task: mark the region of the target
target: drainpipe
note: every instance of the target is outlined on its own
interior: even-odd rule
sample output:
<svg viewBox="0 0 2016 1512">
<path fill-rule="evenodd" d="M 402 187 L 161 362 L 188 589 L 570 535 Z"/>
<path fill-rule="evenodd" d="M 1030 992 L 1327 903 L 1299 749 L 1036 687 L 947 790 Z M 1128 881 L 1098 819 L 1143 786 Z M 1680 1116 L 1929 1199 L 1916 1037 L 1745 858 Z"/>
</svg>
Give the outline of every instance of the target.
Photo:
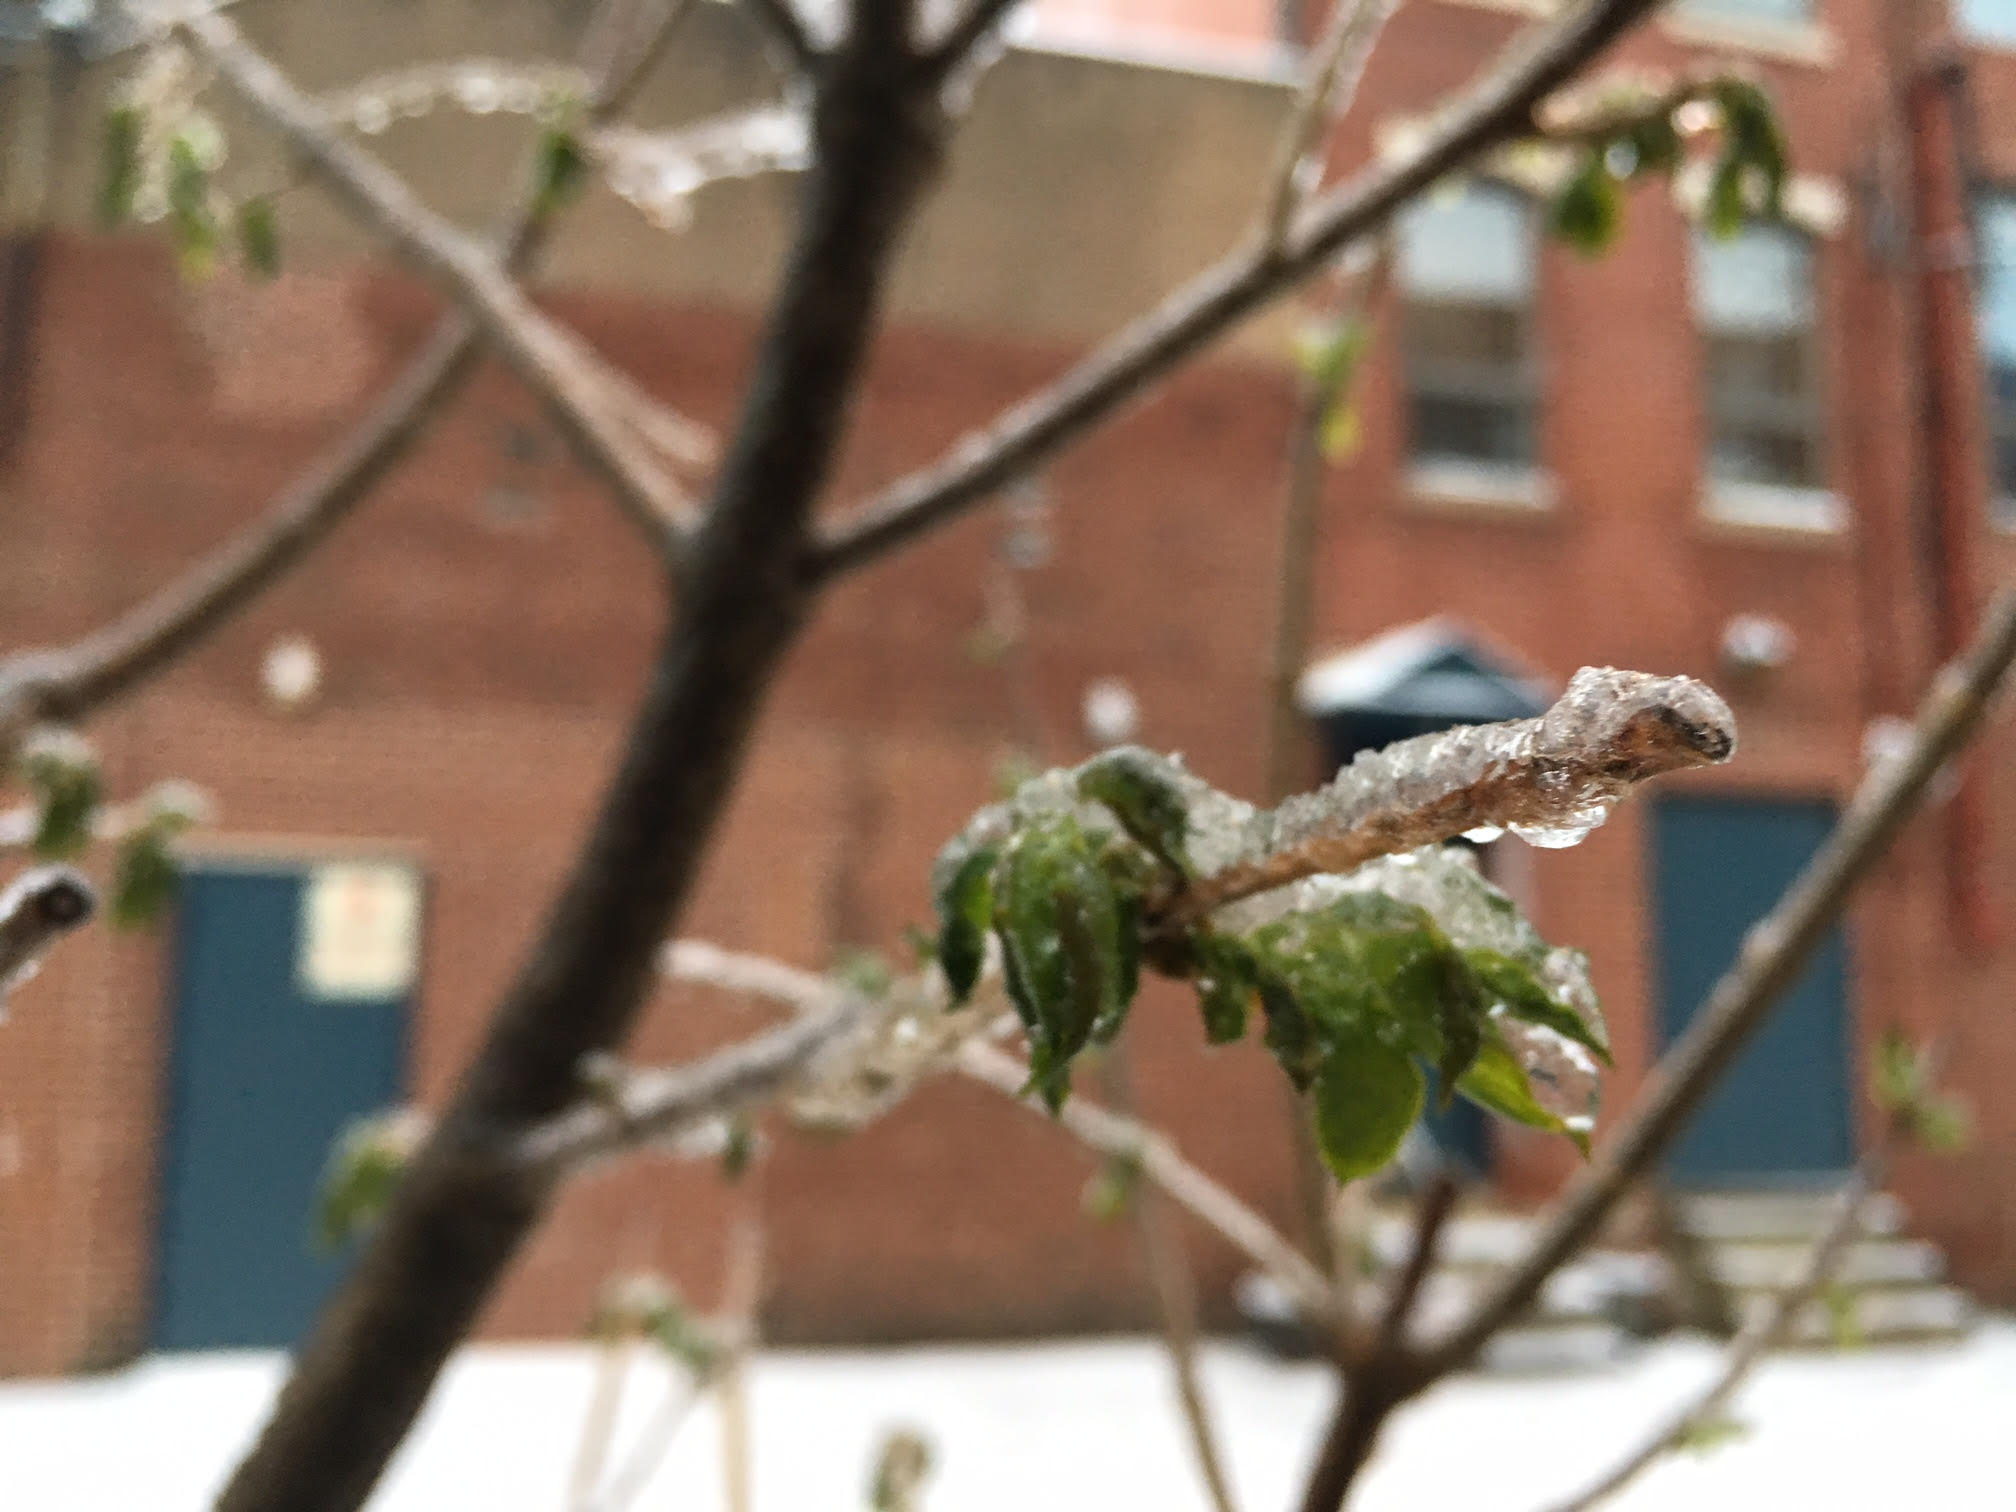
<svg viewBox="0 0 2016 1512">
<path fill-rule="evenodd" d="M 1907 91 L 1907 111 L 1914 178 L 1921 371 L 1924 377 L 1922 442 L 1935 557 L 1935 626 L 1940 657 L 1948 660 L 1968 645 L 1980 603 L 1978 545 L 1990 502 L 1984 386 L 1975 335 L 1974 247 L 1962 150 L 1966 68 L 1951 57 L 1932 60 L 1915 72 Z M 1976 951 L 1991 950 L 1999 934 L 1987 882 L 1988 797 L 1978 749 L 1957 761 L 1958 785 L 1945 810 L 1947 887 L 1952 920 L 1962 944 Z"/>
</svg>

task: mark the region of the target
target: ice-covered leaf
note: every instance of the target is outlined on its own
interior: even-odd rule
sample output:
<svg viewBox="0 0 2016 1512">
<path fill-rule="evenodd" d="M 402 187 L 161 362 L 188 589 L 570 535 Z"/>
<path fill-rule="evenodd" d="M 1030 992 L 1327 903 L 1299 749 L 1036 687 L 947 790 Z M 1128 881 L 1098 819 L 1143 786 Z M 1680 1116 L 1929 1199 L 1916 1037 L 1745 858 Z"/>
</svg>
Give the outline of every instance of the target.
<svg viewBox="0 0 2016 1512">
<path fill-rule="evenodd" d="M 414 1108 L 399 1108 L 354 1120 L 339 1137 L 327 1160 L 316 1198 L 313 1234 L 320 1249 L 337 1249 L 376 1223 L 431 1126 L 427 1116 Z"/>
<path fill-rule="evenodd" d="M 1328 1050 L 1313 1085 L 1314 1122 L 1319 1148 L 1327 1165 L 1340 1181 L 1349 1181 L 1379 1170 L 1393 1158 L 1406 1134 L 1421 1112 L 1426 1082 L 1409 1055 L 1369 1036 L 1341 1039 Z"/>
<path fill-rule="evenodd" d="M 1518 1123 L 1550 1132 L 1568 1135 L 1587 1153 L 1587 1130 L 1570 1129 L 1565 1120 L 1535 1100 L 1526 1074 L 1501 1038 L 1491 1032 L 1486 1037 L 1470 1067 L 1456 1083 L 1456 1090 L 1465 1098 L 1494 1113 Z"/>
<path fill-rule="evenodd" d="M 32 846 L 37 855 L 49 859 L 65 859 L 79 854 L 91 842 L 94 820 L 102 800 L 102 776 L 95 752 L 83 737 L 64 729 L 44 729 L 33 732 L 23 743 L 20 756 L 21 777 L 37 802 L 37 821 Z"/>
<path fill-rule="evenodd" d="M 1169 776 L 1166 762 L 1150 758 L 1140 749 L 1122 747 L 1096 757 L 1078 769 L 1077 785 L 1080 795 L 1104 805 L 1132 839 L 1179 876 L 1188 875 L 1187 838 L 1189 815 L 1182 793 Z"/>
<path fill-rule="evenodd" d="M 257 195 L 241 203 L 236 210 L 236 228 L 241 257 L 246 268 L 257 277 L 269 279 L 277 276 L 281 268 L 281 253 L 277 221 L 271 199 Z"/>
<path fill-rule="evenodd" d="M 933 880 L 934 905 L 941 924 L 935 954 L 951 990 L 952 1006 L 964 1004 L 977 980 L 985 958 L 985 937 L 993 915 L 993 872 L 998 856 L 993 848 L 972 846 L 959 836 L 942 851 L 935 866 Z"/>
<path fill-rule="evenodd" d="M 1606 251 L 1615 239 L 1622 221 L 1622 195 L 1617 179 L 1612 175 L 1603 151 L 1590 150 L 1555 198 L 1550 214 L 1550 226 L 1556 236 L 1580 253 L 1591 257 Z"/>
<path fill-rule="evenodd" d="M 1192 944 L 1198 961 L 1195 983 L 1207 1038 L 1213 1044 L 1229 1043 L 1244 1037 L 1249 1010 L 1258 990 L 1257 968 L 1242 944 L 1231 937 L 1206 933 Z"/>
</svg>

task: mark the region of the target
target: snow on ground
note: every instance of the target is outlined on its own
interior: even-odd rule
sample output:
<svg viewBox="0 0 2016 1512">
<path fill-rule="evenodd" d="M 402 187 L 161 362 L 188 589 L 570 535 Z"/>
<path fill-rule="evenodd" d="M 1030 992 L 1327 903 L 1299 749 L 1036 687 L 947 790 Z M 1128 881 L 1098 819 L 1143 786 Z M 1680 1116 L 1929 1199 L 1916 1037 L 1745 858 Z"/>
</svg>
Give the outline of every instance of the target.
<svg viewBox="0 0 2016 1512">
<path fill-rule="evenodd" d="M 1157 1346 L 1131 1339 L 1022 1346 L 767 1353 L 753 1367 L 754 1493 L 759 1512 L 860 1509 L 873 1449 L 889 1426 L 915 1425 L 932 1441 L 936 1465 L 925 1503 L 934 1512 L 1200 1510 Z M 1752 1433 L 1711 1455 L 1669 1460 L 1620 1502 L 1630 1512 L 2016 1508 L 2007 1465 L 2016 1419 L 2016 1320 L 1988 1320 L 1966 1344 L 1773 1359 L 1755 1377 L 1738 1406 Z M 118 1374 L 80 1381 L 0 1383 L 0 1508 L 12 1512 L 195 1512 L 254 1428 L 281 1372 L 276 1355 L 157 1356 Z M 1524 1512 L 1574 1489 L 1712 1374 L 1716 1351 L 1704 1341 L 1674 1339 L 1608 1369 L 1548 1378 L 1464 1377 L 1446 1383 L 1395 1422 L 1354 1506 L 1366 1512 Z M 477 1347 L 460 1356 L 372 1506 L 375 1512 L 558 1512 L 593 1367 L 583 1346 Z M 1277 1363 L 1235 1344 L 1215 1344 L 1204 1367 L 1246 1512 L 1289 1508 L 1330 1398 L 1319 1367 Z M 702 1409 L 637 1507 L 719 1508 L 715 1420 Z M 632 1432 L 654 1411 L 667 1377 L 635 1375 L 623 1421 Z"/>
</svg>

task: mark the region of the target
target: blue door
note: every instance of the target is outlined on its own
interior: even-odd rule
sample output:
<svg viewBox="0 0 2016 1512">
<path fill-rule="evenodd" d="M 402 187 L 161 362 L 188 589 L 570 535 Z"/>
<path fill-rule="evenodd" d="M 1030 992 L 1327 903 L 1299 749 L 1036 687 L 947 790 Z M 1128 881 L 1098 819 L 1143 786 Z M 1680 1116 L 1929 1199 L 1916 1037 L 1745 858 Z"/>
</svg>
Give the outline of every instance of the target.
<svg viewBox="0 0 2016 1512">
<path fill-rule="evenodd" d="M 1669 1157 L 1669 1173 L 1684 1185 L 1814 1183 L 1843 1171 L 1853 1163 L 1846 1018 L 1847 951 L 1838 927 L 1691 1121 Z M 1828 803 L 1677 795 L 1655 803 L 1652 827 L 1658 1011 L 1662 1045 L 1675 1040 L 1734 957 L 1748 928 L 1768 910 L 1825 838 L 1836 816 Z"/>
<path fill-rule="evenodd" d="M 321 1253 L 312 1244 L 310 1220 L 320 1173 L 332 1142 L 350 1119 L 401 1100 L 409 973 L 370 958 L 369 928 L 349 941 L 314 918 L 331 872 L 393 874 L 386 866 L 319 868 L 308 862 L 194 861 L 183 873 L 175 922 L 171 1052 L 162 1174 L 154 1344 L 164 1350 L 287 1345 L 298 1339 L 343 1271 L 348 1256 Z M 313 960 L 318 944 L 334 966 Z M 418 887 L 401 867 L 413 897 Z M 344 976 L 346 963 L 365 966 Z"/>
</svg>

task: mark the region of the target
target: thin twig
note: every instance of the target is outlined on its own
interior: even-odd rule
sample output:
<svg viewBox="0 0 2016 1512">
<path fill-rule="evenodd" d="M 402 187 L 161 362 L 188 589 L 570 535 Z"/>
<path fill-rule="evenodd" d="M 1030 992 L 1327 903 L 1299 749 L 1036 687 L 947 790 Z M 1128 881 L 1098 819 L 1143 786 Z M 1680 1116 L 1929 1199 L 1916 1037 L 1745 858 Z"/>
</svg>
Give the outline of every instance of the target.
<svg viewBox="0 0 2016 1512">
<path fill-rule="evenodd" d="M 591 1512 L 624 1512 L 648 1485 L 704 1394 L 706 1383 L 678 1370 L 668 1384 L 658 1409 L 641 1429 L 635 1447 L 604 1493 L 590 1504 Z"/>
<path fill-rule="evenodd" d="M 1323 33 L 1312 53 L 1292 113 L 1279 144 L 1268 203 L 1262 221 L 1262 246 L 1269 252 L 1285 247 L 1293 221 L 1319 183 L 1323 165 L 1320 152 L 1328 126 L 1349 107 L 1379 34 L 1402 0 L 1337 0 Z"/>
<path fill-rule="evenodd" d="M 1656 7 L 1660 0 L 1595 0 L 1522 36 L 1436 120 L 1417 153 L 1403 161 L 1368 167 L 1321 197 L 1295 225 L 1285 246 L 1271 252 L 1255 244 L 1230 255 L 1112 338 L 1053 384 L 1012 406 L 993 422 L 961 439 L 938 461 L 898 481 L 823 531 L 813 565 L 824 576 L 852 570 L 975 506 L 1083 434 L 1257 308 L 1322 265 L 1336 252 L 1383 227 L 1398 209 L 1479 153 L 1527 133 L 1535 106 Z"/>
<path fill-rule="evenodd" d="M 570 1479 L 566 1505 L 570 1512 L 587 1512 L 594 1504 L 594 1489 L 600 1481 L 615 1430 L 625 1383 L 639 1344 L 633 1335 L 626 1333 L 600 1339 L 596 1354 L 595 1378 Z"/>
<path fill-rule="evenodd" d="M 43 866 L 19 874 L 0 894 L 0 1018 L 4 1018 L 7 993 L 35 972 L 53 943 L 88 920 L 96 909 L 96 895 L 89 881 L 68 866 Z"/>
<path fill-rule="evenodd" d="M 1002 24 L 1021 0 L 970 0 L 965 9 L 940 40 L 933 46 L 927 58 L 927 70 L 942 76 L 959 69 L 995 28 Z"/>
<path fill-rule="evenodd" d="M 587 1163 L 675 1136 L 696 1123 L 734 1112 L 778 1095 L 820 1055 L 869 1018 L 873 1004 L 859 994 L 837 993 L 831 1005 L 681 1067 L 630 1071 L 605 1097 L 591 1098 L 526 1131 L 512 1143 L 514 1163 L 544 1181 L 551 1181 Z"/>
<path fill-rule="evenodd" d="M 359 424 L 316 459 L 257 519 L 176 579 L 115 620 L 65 648 L 20 653 L 0 663 L 0 750 L 10 746 L 36 721 L 79 722 L 142 684 L 186 654 L 301 560 L 364 500 L 472 372 L 481 345 L 477 326 L 459 311 L 443 317 L 413 360 L 393 381 Z M 590 122 L 606 120 L 627 106 L 670 42 L 677 24 L 696 0 L 675 0 L 658 15 L 642 45 L 597 72 L 601 82 L 585 108 Z M 509 270 L 528 266 L 541 248 L 552 219 L 538 210 L 536 188 L 499 238 L 497 255 Z"/>
<path fill-rule="evenodd" d="M 1931 781 L 1969 741 L 2016 658 L 2016 589 L 1999 596 L 1968 653 L 1940 671 L 1920 708 L 1909 747 L 1868 774 L 1836 829 L 1770 912 L 1749 930 L 1734 962 L 1654 1072 L 1636 1111 L 1575 1178 L 1522 1261 L 1499 1281 L 1458 1328 L 1429 1354 L 1432 1374 L 1438 1377 L 1466 1364 L 1506 1322 L 1531 1305 L 1553 1273 L 1594 1236 L 1620 1199 L 1651 1167 L 1792 982 L 1840 915 L 1856 887 L 1919 806 Z"/>
<path fill-rule="evenodd" d="M 1143 1176 L 1200 1221 L 1226 1239 L 1284 1288 L 1304 1318 L 1320 1323 L 1334 1321 L 1334 1297 L 1324 1275 L 1260 1215 L 1181 1156 L 1169 1138 L 1131 1119 L 1123 1118 L 1080 1096 L 1066 1102 L 1053 1123 L 1097 1153 L 1134 1162 Z M 1034 1113 L 1041 1111 L 1020 1095 L 1028 1080 L 1027 1067 L 1012 1056 L 974 1040 L 960 1048 L 954 1065 L 962 1075 L 995 1089 Z"/>
<path fill-rule="evenodd" d="M 1384 1353 L 1401 1349 L 1421 1290 L 1433 1268 L 1440 1236 L 1453 1212 L 1461 1188 L 1453 1175 L 1445 1171 L 1439 1172 L 1417 1199 L 1411 1248 L 1403 1268 L 1388 1299 L 1379 1324 L 1375 1347 Z"/>
<path fill-rule="evenodd" d="M 1201 1482 L 1215 1512 L 1236 1512 L 1236 1504 L 1218 1445 L 1218 1438 L 1196 1360 L 1197 1304 L 1195 1281 L 1179 1230 L 1169 1223 L 1160 1189 L 1150 1181 L 1131 1192 L 1127 1204 L 1137 1234 L 1144 1267 L 1157 1303 L 1162 1333 L 1181 1412 Z M 1137 1117 L 1131 1063 L 1125 1044 L 1112 1045 L 1103 1061 L 1103 1080 L 1109 1105 L 1122 1117 Z"/>
<path fill-rule="evenodd" d="M 721 1315 L 730 1321 L 730 1342 L 716 1372 L 725 1512 L 751 1512 L 753 1501 L 752 1455 L 749 1413 L 748 1360 L 759 1339 L 759 1313 L 762 1295 L 765 1240 L 760 1204 L 753 1187 L 745 1191 L 745 1202 L 730 1229 L 727 1272 L 720 1304 Z"/>
<path fill-rule="evenodd" d="M 178 17 L 177 29 L 253 111 L 279 134 L 332 192 L 412 264 L 451 293 L 528 387 L 544 401 L 555 423 L 669 565 L 677 563 L 693 526 L 685 501 L 625 412 L 633 409 L 633 388 L 612 374 L 588 345 L 540 311 L 485 248 L 421 202 L 398 175 L 332 130 L 323 112 L 244 38 L 233 22 L 217 11 L 192 11 Z"/>
<path fill-rule="evenodd" d="M 1660 1460 L 1685 1446 L 1697 1431 L 1722 1419 L 1730 1402 L 1767 1353 L 1778 1347 L 1809 1305 L 1823 1293 L 1861 1232 L 1865 1200 L 1880 1187 L 1889 1156 L 1888 1141 L 1868 1154 L 1837 1195 L 1835 1215 L 1808 1255 L 1804 1275 L 1773 1298 L 1770 1304 L 1741 1330 L 1725 1352 L 1721 1369 L 1707 1387 L 1644 1444 L 1594 1484 L 1554 1508 L 1552 1512 L 1586 1512 L 1610 1500 Z"/>
</svg>

